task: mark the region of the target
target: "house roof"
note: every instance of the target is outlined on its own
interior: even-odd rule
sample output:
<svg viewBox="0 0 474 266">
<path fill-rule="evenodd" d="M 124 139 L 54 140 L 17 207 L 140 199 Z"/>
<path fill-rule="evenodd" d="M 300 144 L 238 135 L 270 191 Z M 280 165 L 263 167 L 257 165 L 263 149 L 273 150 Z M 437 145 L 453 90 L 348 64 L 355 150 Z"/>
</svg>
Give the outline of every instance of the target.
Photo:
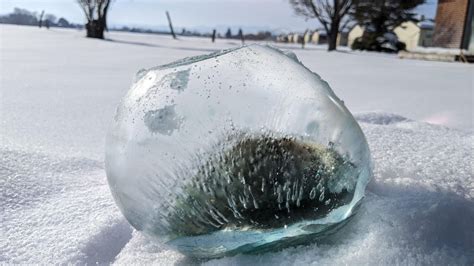
<svg viewBox="0 0 474 266">
<path fill-rule="evenodd" d="M 426 20 L 421 22 L 417 25 L 422 29 L 434 29 L 434 22 Z"/>
</svg>

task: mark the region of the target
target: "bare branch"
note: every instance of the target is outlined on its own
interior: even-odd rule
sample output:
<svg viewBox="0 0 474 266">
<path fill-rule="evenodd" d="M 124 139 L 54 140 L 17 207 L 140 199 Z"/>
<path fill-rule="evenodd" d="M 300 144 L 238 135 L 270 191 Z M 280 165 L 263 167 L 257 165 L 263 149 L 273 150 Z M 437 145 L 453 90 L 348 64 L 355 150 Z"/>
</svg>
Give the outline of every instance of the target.
<svg viewBox="0 0 474 266">
<path fill-rule="evenodd" d="M 348 29 L 349 23 L 353 21 L 354 20 L 348 19 L 346 19 L 340 28 L 339 31 L 342 32 L 346 29 Z"/>
<path fill-rule="evenodd" d="M 316 6 L 312 0 L 308 0 L 310 1 L 305 1 L 310 4 L 311 8 L 313 11 L 315 16 L 320 22 L 323 26 L 325 28 L 326 32 L 329 32 L 329 26 L 328 28 L 329 20 L 327 19 L 322 15 L 321 8 Z"/>
<path fill-rule="evenodd" d="M 107 23 L 106 18 L 109 7 L 112 0 L 76 0 L 84 12 L 85 15 L 88 22 L 86 23 L 85 27 L 87 31 L 87 37 L 97 38 L 104 39 L 103 31 L 107 29 Z"/>
<path fill-rule="evenodd" d="M 107 11 L 109 7 L 111 0 L 76 0 L 80 6 L 82 10 L 83 10 L 88 21 L 105 19 Z"/>
<path fill-rule="evenodd" d="M 296 14 L 304 16 L 308 18 L 316 18 L 324 28 L 328 36 L 329 42 L 329 50 L 335 49 L 337 37 L 342 22 L 344 27 L 348 22 L 346 22 L 348 14 L 352 7 L 354 0 L 289 0 Z"/>
<path fill-rule="evenodd" d="M 91 19 L 88 7 L 89 6 L 87 2 L 87 0 L 77 0 L 77 1 L 81 8 L 83 10 L 87 20 L 90 21 Z"/>
</svg>

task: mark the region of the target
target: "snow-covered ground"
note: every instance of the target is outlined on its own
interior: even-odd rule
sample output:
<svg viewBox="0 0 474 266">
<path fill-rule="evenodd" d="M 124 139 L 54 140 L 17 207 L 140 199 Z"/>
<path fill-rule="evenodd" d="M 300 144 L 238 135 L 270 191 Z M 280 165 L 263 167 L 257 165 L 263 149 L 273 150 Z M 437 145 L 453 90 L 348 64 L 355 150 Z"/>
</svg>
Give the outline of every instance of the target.
<svg viewBox="0 0 474 266">
<path fill-rule="evenodd" d="M 109 33 L 107 41 L 86 39 L 83 32 L 53 29 L 48 31 L 35 28 L 1 25 L 0 30 L 0 263 L 123 263 L 187 264 L 196 262 L 154 243 L 130 227 L 115 206 L 108 188 L 103 165 L 105 133 L 118 103 L 129 87 L 134 75 L 138 70 L 170 62 L 183 57 L 201 54 L 238 45 L 235 41 L 219 40 L 214 45 L 208 39 L 188 38 L 173 40 L 166 36 L 119 33 Z M 261 255 L 243 255 L 204 262 L 211 265 L 232 264 L 324 264 L 421 264 L 425 265 L 474 264 L 474 170 L 473 88 L 474 68 L 466 64 L 403 60 L 395 56 L 347 51 L 328 53 L 320 46 L 310 46 L 302 51 L 299 46 L 279 44 L 280 48 L 291 48 L 303 63 L 327 81 L 360 122 L 371 148 L 375 170 L 374 178 L 369 185 L 364 205 L 353 221 L 324 242 Z"/>
</svg>

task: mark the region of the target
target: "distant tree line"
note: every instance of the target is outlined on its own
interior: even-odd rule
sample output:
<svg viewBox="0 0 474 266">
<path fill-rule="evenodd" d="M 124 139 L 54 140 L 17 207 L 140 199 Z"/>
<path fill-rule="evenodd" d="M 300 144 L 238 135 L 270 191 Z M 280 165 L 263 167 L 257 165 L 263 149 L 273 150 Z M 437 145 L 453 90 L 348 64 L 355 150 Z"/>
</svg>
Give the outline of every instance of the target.
<svg viewBox="0 0 474 266">
<path fill-rule="evenodd" d="M 138 33 L 159 34 L 170 35 L 169 31 L 163 30 L 156 30 L 133 27 L 121 26 L 123 27 L 116 27 L 109 29 L 112 31 L 117 31 Z M 249 33 L 243 34 L 245 40 L 268 40 L 266 41 L 276 40 L 276 36 L 269 31 L 260 31 L 255 33 Z M 194 30 L 189 30 L 183 27 L 177 34 L 178 36 L 199 37 L 212 37 L 212 32 L 201 32 Z M 237 34 L 233 34 L 229 27 L 224 34 L 216 33 L 216 38 L 235 39 L 241 39 L 240 35 L 241 33 L 241 29 Z"/>
<path fill-rule="evenodd" d="M 18 8 L 14 8 L 13 13 L 8 14 L 0 16 L 0 23 L 5 24 L 26 25 L 35 26 L 40 25 L 40 19 L 41 15 L 36 12 L 34 12 L 24 9 Z M 51 27 L 74 28 L 83 28 L 83 26 L 79 24 L 70 23 L 69 21 L 62 17 L 58 19 L 55 15 L 51 14 L 45 14 L 41 19 L 43 24 Z"/>
<path fill-rule="evenodd" d="M 229 27 L 223 37 L 219 34 L 219 37 L 229 39 L 241 39 L 243 34 L 244 39 L 247 40 L 274 40 L 277 38 L 269 31 L 260 31 L 256 33 L 243 33 L 242 29 L 238 30 L 237 34 L 232 34 L 232 30 Z"/>
</svg>

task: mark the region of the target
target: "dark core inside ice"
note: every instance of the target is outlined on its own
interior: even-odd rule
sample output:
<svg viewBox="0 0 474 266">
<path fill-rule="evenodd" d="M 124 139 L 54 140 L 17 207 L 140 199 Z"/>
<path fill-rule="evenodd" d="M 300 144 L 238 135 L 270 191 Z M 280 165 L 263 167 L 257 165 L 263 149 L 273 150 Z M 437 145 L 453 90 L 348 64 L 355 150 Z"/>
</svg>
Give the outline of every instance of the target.
<svg viewBox="0 0 474 266">
<path fill-rule="evenodd" d="M 350 202 L 353 196 L 353 191 L 342 190 L 338 193 L 329 190 L 329 184 L 355 167 L 333 149 L 287 137 L 279 138 L 268 136 L 242 137 L 229 149 L 218 152 L 200 164 L 199 171 L 184 188 L 183 192 L 177 197 L 174 211 L 169 214 L 168 219 L 172 235 L 176 237 L 201 235 L 224 229 L 266 229 L 279 228 L 306 220 L 311 220 L 323 217 L 333 209 Z"/>
</svg>

